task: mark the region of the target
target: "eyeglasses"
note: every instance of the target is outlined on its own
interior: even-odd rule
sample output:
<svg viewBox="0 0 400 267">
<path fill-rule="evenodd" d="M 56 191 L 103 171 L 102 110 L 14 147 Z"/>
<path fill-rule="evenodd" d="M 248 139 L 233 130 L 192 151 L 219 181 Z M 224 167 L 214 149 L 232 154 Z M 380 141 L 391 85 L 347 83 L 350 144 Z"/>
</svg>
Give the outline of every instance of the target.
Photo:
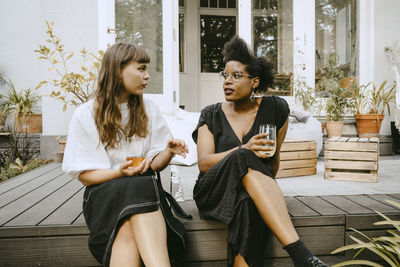
<svg viewBox="0 0 400 267">
<path fill-rule="evenodd" d="M 236 72 L 232 74 L 228 73 L 225 71 L 221 71 L 219 74 L 221 78 L 223 78 L 225 80 L 231 77 L 234 82 L 239 82 L 242 78 L 246 76 L 250 78 L 253 78 L 253 76 Z"/>
</svg>

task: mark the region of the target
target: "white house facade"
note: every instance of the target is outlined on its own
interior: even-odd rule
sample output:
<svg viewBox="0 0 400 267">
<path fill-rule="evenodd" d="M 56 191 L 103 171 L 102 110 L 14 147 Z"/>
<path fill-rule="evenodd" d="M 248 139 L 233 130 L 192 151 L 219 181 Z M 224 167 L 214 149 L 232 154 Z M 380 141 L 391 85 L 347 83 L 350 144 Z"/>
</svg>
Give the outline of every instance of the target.
<svg viewBox="0 0 400 267">
<path fill-rule="evenodd" d="M 188 111 L 199 111 L 207 105 L 223 100 L 222 83 L 218 74 L 222 67 L 221 46 L 235 34 L 242 36 L 258 55 L 266 56 L 275 64 L 276 86 L 271 92 L 283 96 L 291 105 L 295 105 L 296 86 L 291 86 L 289 81 L 302 78 L 308 86 L 314 87 L 321 73 L 334 57 L 334 66 L 343 69 L 349 76 L 356 77 L 360 85 L 372 82 L 379 84 L 386 79 L 390 82 L 394 80 L 391 62 L 384 54 L 384 48 L 400 38 L 400 0 L 394 0 L 226 0 L 31 0 L 1 0 L 0 5 L 0 23 L 2 27 L 0 41 L 0 72 L 13 81 L 17 89 L 35 88 L 40 81 L 51 78 L 46 62 L 39 61 L 34 51 L 45 39 L 45 21 L 54 21 L 56 34 L 62 39 L 67 50 L 77 52 L 83 48 L 93 51 L 100 49 L 105 50 L 108 44 L 120 41 L 140 43 L 147 48 L 151 57 L 151 81 L 146 96 L 154 100 L 167 112 L 181 105 Z M 42 87 L 43 136 L 66 135 L 73 107 L 63 113 L 61 104 L 47 96 L 52 88 Z M 390 135 L 390 117 L 386 116 L 380 135 Z M 0 93 L 5 93 L 6 88 L 0 87 Z"/>
</svg>

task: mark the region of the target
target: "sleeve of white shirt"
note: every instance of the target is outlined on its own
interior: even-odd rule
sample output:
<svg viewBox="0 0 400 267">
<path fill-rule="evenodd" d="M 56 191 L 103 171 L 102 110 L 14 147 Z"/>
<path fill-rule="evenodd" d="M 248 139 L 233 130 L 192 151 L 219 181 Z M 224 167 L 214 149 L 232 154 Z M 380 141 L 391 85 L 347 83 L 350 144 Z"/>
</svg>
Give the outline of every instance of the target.
<svg viewBox="0 0 400 267">
<path fill-rule="evenodd" d="M 146 113 L 147 113 L 149 120 L 149 129 L 150 141 L 149 148 L 146 154 L 146 158 L 152 158 L 166 148 L 168 141 L 173 137 L 169 128 L 160 110 L 154 103 L 149 100 L 145 100 Z"/>
<path fill-rule="evenodd" d="M 76 177 L 83 171 L 87 170 L 104 169 L 111 169 L 111 164 L 104 147 L 100 141 L 99 136 L 92 113 L 92 103 L 87 103 L 77 108 L 70 122 L 66 147 L 64 154 L 62 167 L 65 172 Z"/>
</svg>

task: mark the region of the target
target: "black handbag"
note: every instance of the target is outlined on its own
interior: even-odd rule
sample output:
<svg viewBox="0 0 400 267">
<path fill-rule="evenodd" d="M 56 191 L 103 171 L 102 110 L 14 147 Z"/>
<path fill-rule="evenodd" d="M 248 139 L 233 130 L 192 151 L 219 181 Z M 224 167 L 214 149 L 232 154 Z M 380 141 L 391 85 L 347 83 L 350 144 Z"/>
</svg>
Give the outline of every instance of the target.
<svg viewBox="0 0 400 267">
<path fill-rule="evenodd" d="M 160 206 L 166 222 L 167 226 L 167 231 L 168 249 L 171 265 L 171 266 L 176 267 L 181 267 L 185 266 L 186 262 L 187 234 L 186 230 L 182 222 L 177 219 L 174 214 L 180 218 L 191 219 L 192 217 L 191 215 L 186 213 L 177 202 L 172 195 L 165 191 L 162 186 L 159 171 L 156 174 L 157 180 L 157 184 L 159 191 L 160 202 Z M 174 213 L 171 211 L 174 210 Z"/>
</svg>

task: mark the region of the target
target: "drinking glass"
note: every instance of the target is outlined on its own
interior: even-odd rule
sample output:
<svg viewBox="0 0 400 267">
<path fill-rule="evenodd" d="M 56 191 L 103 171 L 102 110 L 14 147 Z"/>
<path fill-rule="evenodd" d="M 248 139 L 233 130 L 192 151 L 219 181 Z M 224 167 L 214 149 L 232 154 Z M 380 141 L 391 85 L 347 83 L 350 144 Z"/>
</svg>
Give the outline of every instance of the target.
<svg viewBox="0 0 400 267">
<path fill-rule="evenodd" d="M 259 133 L 266 133 L 267 135 L 265 138 L 265 139 L 274 141 L 273 142 L 273 144 L 269 144 L 265 145 L 271 149 L 271 151 L 259 151 L 260 154 L 265 155 L 273 156 L 275 152 L 276 148 L 276 125 L 272 124 L 261 124 L 259 128 Z"/>
<path fill-rule="evenodd" d="M 126 158 L 127 161 L 132 161 L 132 162 L 129 167 L 136 167 L 140 166 L 140 165 L 145 158 L 141 155 L 133 155 L 129 154 Z"/>
</svg>

